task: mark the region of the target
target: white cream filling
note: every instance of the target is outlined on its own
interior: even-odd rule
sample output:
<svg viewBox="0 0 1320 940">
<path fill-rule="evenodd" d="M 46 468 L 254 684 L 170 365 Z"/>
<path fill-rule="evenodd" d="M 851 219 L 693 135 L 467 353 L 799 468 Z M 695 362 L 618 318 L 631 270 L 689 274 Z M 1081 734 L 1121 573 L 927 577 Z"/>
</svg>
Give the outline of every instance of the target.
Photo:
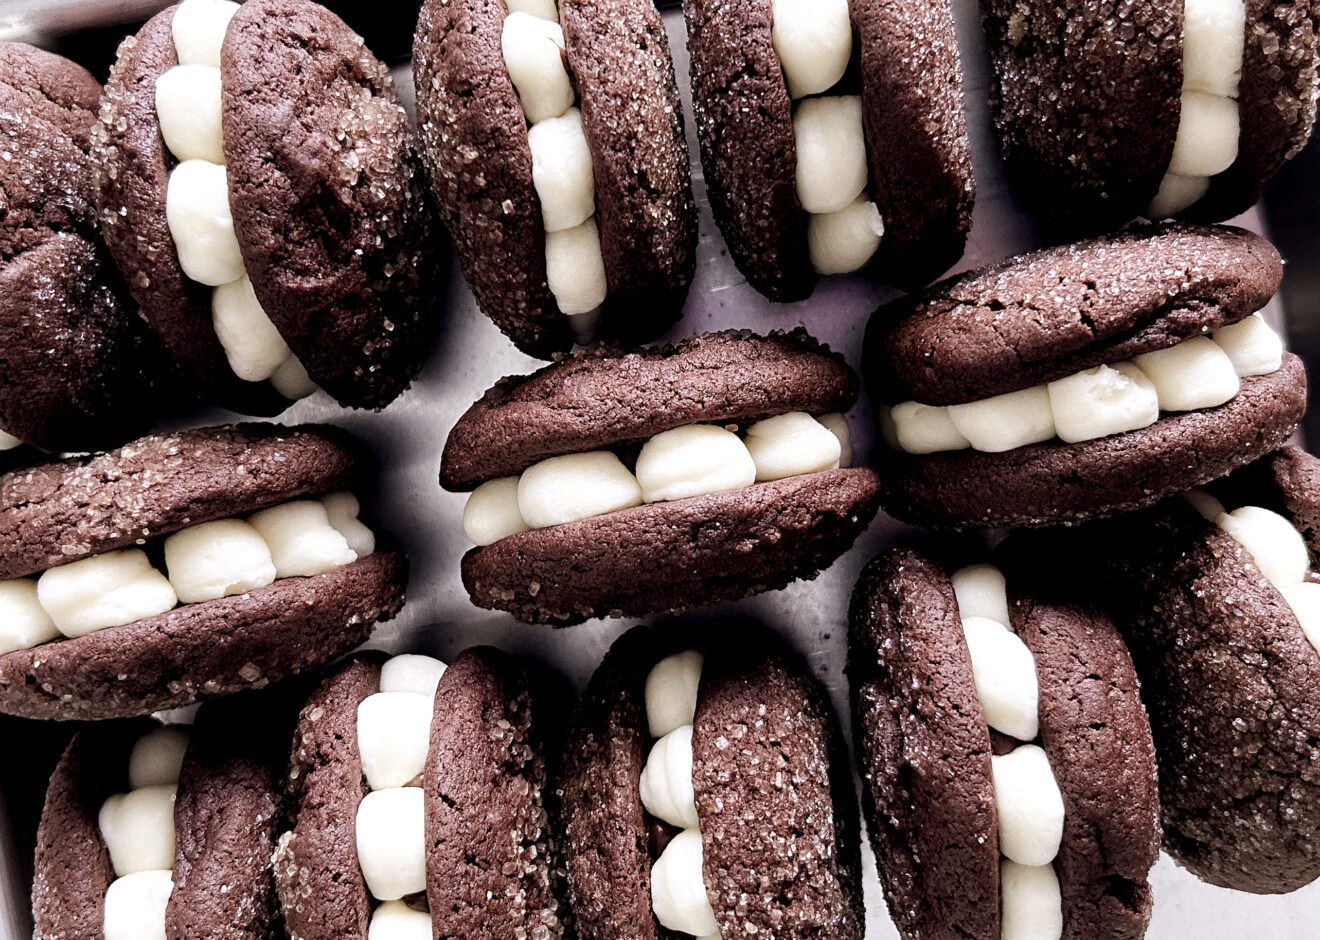
<svg viewBox="0 0 1320 940">
<path fill-rule="evenodd" d="M 1201 515 L 1231 536 L 1242 548 L 1267 580 L 1277 589 L 1296 617 L 1310 644 L 1320 653 L 1320 585 L 1309 580 L 1311 564 L 1308 548 L 1300 531 L 1284 516 L 1261 507 L 1244 506 L 1229 512 L 1217 499 L 1200 490 L 1187 493 L 1186 498 Z"/>
<path fill-rule="evenodd" d="M 703 657 L 696 651 L 686 651 L 659 661 L 648 674 L 645 687 L 645 700 L 648 725 L 653 735 L 657 730 L 666 729 L 652 747 L 639 782 L 640 798 L 647 813 L 683 830 L 666 847 L 652 867 L 652 910 L 665 928 L 708 940 L 721 936 L 704 884 L 702 839 L 696 807 L 693 774 L 692 735 Z"/>
<path fill-rule="evenodd" d="M 1158 421 L 1161 413 L 1185 412 L 1218 407 L 1237 396 L 1242 378 L 1273 373 L 1282 367 L 1283 342 L 1258 313 L 1206 336 L 1193 336 L 1169 348 L 1137 356 L 1134 360 L 1095 367 L 1047 384 L 954 406 L 934 406 L 912 401 L 897 404 L 882 413 L 882 426 L 890 446 L 908 453 L 922 454 L 971 448 L 991 454 L 1057 438 L 1070 444 L 1142 429 Z"/>
<path fill-rule="evenodd" d="M 792 99 L 797 102 L 793 117 L 797 162 L 795 170 L 799 201 L 808 215 L 808 248 L 814 270 L 823 275 L 846 273 L 861 269 L 877 251 L 885 229 L 878 209 L 866 194 L 868 174 L 860 97 L 854 96 L 816 96 L 836 86 L 844 76 L 852 54 L 853 35 L 847 0 L 773 0 L 771 38 Z"/>
<path fill-rule="evenodd" d="M 509 3 L 501 38 L 503 60 L 521 103 L 529 126 L 528 139 L 532 156 L 534 185 L 541 204 L 546 240 L 547 284 L 562 314 L 566 315 L 579 342 L 588 343 L 594 335 L 608 290 L 602 249 L 595 216 L 593 163 L 578 108 L 574 107 L 577 96 L 566 66 L 563 34 L 554 0 L 525 0 Z"/>
<path fill-rule="evenodd" d="M 0 452 L 10 450 L 18 447 L 22 445 L 23 441 L 9 434 L 0 428 Z"/>
<path fill-rule="evenodd" d="M 360 866 L 370 894 L 380 903 L 372 913 L 368 940 L 409 940 L 431 936 L 430 914 L 409 908 L 401 899 L 426 891 L 425 797 L 420 781 L 430 747 L 430 731 L 438 684 L 446 669 L 445 663 L 431 657 L 409 654 L 393 657 L 382 666 L 379 690 L 359 703 L 356 725 L 357 744 L 369 793 L 360 801 L 355 822 L 355 842 Z"/>
<path fill-rule="evenodd" d="M 188 730 L 177 726 L 163 726 L 143 735 L 135 744 L 129 759 L 130 791 L 109 797 L 99 810 L 98 827 L 115 875 L 104 898 L 103 931 L 107 940 L 165 940 L 165 912 L 173 887 L 172 876 L 175 854 L 174 804 L 180 769 L 188 740 Z"/>
<path fill-rule="evenodd" d="M 170 610 L 180 603 L 191 604 L 247 593 L 287 577 L 316 575 L 350 563 L 374 552 L 374 536 L 357 518 L 357 500 L 349 493 L 336 493 L 319 500 L 297 500 L 257 512 L 246 519 L 225 519 L 191 526 L 164 538 L 164 572 L 156 568 L 143 548 L 126 548 L 91 556 L 42 572 L 38 577 L 0 581 L 0 655 L 37 646 L 64 637 L 75 637 L 135 622 Z"/>
<path fill-rule="evenodd" d="M 991 757 L 1001 858 L 1001 940 L 1058 940 L 1062 933 L 1062 900 L 1053 864 L 1063 836 L 1064 803 L 1045 751 L 1037 745 L 1023 743 L 1009 753 Z M 980 563 L 954 572 L 951 578 L 969 654 L 979 703 L 990 727 L 1017 740 L 1028 743 L 1038 736 L 1039 683 L 1032 652 L 1011 628 L 1005 578 L 996 567 Z"/>
<path fill-rule="evenodd" d="M 832 414 L 814 418 L 804 413 L 789 413 L 751 424 L 742 438 L 728 428 L 706 424 L 687 425 L 657 434 L 643 445 L 632 473 L 612 451 L 598 451 L 547 458 L 524 471 L 520 476 L 495 479 L 479 485 L 465 504 L 463 523 L 465 532 L 476 545 L 487 545 L 514 534 L 580 520 L 652 502 L 675 500 L 739 489 L 757 483 L 842 467 L 851 456 L 847 425 L 843 415 Z"/>
<path fill-rule="evenodd" d="M 310 394 L 315 388 L 258 302 L 246 273 L 233 224 L 223 150 L 221 50 L 228 25 L 239 5 L 228 0 L 182 0 L 172 20 L 172 33 L 179 64 L 160 74 L 155 85 L 155 109 L 166 147 L 179 162 L 169 175 L 165 214 L 182 270 L 189 279 L 212 288 L 212 323 L 232 371 L 240 380 L 252 382 L 270 381 L 277 392 L 292 399 Z"/>
<path fill-rule="evenodd" d="M 1172 158 L 1157 194 L 1145 213 L 1151 218 L 1164 218 L 1187 210 L 1208 191 L 1210 179 L 1228 169 L 1237 159 L 1240 134 L 1238 95 L 1244 55 L 1246 10 L 1244 0 L 1184 0 L 1183 75 L 1180 116 Z"/>
</svg>

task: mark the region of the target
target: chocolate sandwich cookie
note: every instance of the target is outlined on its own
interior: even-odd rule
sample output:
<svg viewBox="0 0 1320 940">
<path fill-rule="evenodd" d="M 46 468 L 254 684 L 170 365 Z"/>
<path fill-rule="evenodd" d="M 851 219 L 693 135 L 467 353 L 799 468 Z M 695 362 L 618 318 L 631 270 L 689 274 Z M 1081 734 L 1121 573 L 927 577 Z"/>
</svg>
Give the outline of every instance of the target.
<svg viewBox="0 0 1320 940">
<path fill-rule="evenodd" d="M 309 0 L 185 0 L 160 12 L 120 47 L 94 134 L 102 226 L 107 242 L 149 324 L 207 397 L 244 414 L 274 414 L 319 386 L 346 407 L 383 408 L 407 387 L 429 348 L 435 324 L 434 291 L 438 257 L 414 134 L 386 68 L 336 15 Z"/>
<path fill-rule="evenodd" d="M 828 0 L 808 3 L 797 0 L 688 0 L 684 4 L 688 30 L 694 108 L 707 189 L 716 218 L 738 268 L 750 284 L 773 301 L 790 302 L 809 297 L 819 276 L 869 268 L 885 281 L 904 287 L 922 286 L 961 257 L 970 224 L 974 190 L 952 6 L 947 0 Z"/>
<path fill-rule="evenodd" d="M 503 378 L 460 418 L 444 446 L 440 483 L 453 492 L 471 492 L 464 511 L 464 530 L 477 545 L 462 561 L 462 580 L 476 606 L 508 611 L 524 622 L 567 626 L 592 617 L 640 616 L 738 598 L 814 576 L 846 550 L 875 514 L 880 483 L 873 471 L 852 466 L 847 421 L 843 414 L 857 399 L 857 377 L 841 358 L 799 330 L 765 337 L 734 331 L 705 334 L 668 348 L 627 353 L 589 352 L 567 358 L 527 376 Z"/>
<path fill-rule="evenodd" d="M 361 482 L 362 448 L 348 434 L 329 427 L 249 424 L 197 429 L 140 439 L 113 452 L 13 471 L 0 480 L 0 712 L 41 719 L 96 719 L 134 716 L 265 685 L 341 655 L 368 638 L 374 622 L 392 617 L 402 607 L 408 562 L 397 550 L 375 550 L 375 535 L 358 519 L 358 499 L 347 489 Z"/>
<path fill-rule="evenodd" d="M 1141 674 L 1158 752 L 1165 848 L 1179 863 L 1212 884 L 1255 893 L 1285 893 L 1320 879 L 1320 769 L 1315 746 L 1320 737 L 1320 586 L 1316 559 L 1320 546 L 1320 460 L 1294 448 L 1285 448 L 1206 489 L 1172 500 L 1150 512 L 1081 531 L 1077 541 L 1090 551 L 1082 565 L 1105 576 L 1107 602 L 1115 606 Z M 1075 562 L 1081 554 L 1076 544 L 1069 549 Z"/>
<path fill-rule="evenodd" d="M 1176 216 L 1202 221 L 1223 221 L 1251 207 L 1280 166 L 1300 151 L 1310 135 L 1316 114 L 1317 44 L 1320 10 L 1312 0 L 1173 0 L 1124 7 L 1098 3 L 1066 8 L 1041 0 L 991 0 L 983 8 L 987 38 L 995 73 L 994 110 L 1004 155 L 1021 197 L 1072 229 L 1099 231 L 1140 215 L 1152 218 Z"/>
<path fill-rule="evenodd" d="M 841 731 L 823 688 L 809 676 L 802 661 L 767 629 L 721 623 L 705 631 L 634 629 L 615 643 L 588 686 L 569 739 L 562 777 L 566 862 L 574 914 L 581 939 L 761 936 L 861 940 L 865 926 L 856 800 Z"/>
<path fill-rule="evenodd" d="M 1015 564 L 1007 572 L 986 563 L 956 568 L 909 549 L 894 549 L 872 561 L 861 575 L 850 608 L 849 666 L 857 753 L 863 780 L 863 805 L 889 910 L 902 937 L 1136 939 L 1144 936 L 1153 908 L 1148 875 L 1159 854 L 1159 811 L 1153 743 L 1131 658 L 1113 621 L 1093 606 L 1058 598 Z"/>
<path fill-rule="evenodd" d="M 884 475 L 885 510 L 906 521 L 935 527 L 1037 526 L 1072 522 L 1152 505 L 1164 497 L 1217 478 L 1283 444 L 1305 411 L 1306 377 L 1302 366 L 1258 314 L 1279 287 L 1283 263 L 1270 243 L 1241 229 L 1173 224 L 1131 230 L 1118 235 L 1035 252 L 956 277 L 880 309 L 871 320 L 865 360 L 891 453 Z"/>
<path fill-rule="evenodd" d="M 117 444 L 144 428 L 152 414 L 148 403 L 160 373 L 161 355 L 139 322 L 127 292 L 97 235 L 95 180 L 88 154 L 89 138 L 102 88 L 92 76 L 77 64 L 25 44 L 0 41 L 0 243 L 0 451 L 10 451 L 25 443 L 50 451 L 76 451 Z"/>
<path fill-rule="evenodd" d="M 38 836 L 32 901 L 36 937 L 40 940 L 209 937 L 231 939 L 282 936 L 270 861 L 282 808 L 281 790 L 291 724 L 269 700 L 247 695 L 204 705 L 194 725 L 162 725 L 146 720 L 100 724 L 81 730 L 66 749 L 49 784 Z"/>
<path fill-rule="evenodd" d="M 546 359 L 599 336 L 634 343 L 655 338 L 677 320 L 694 273 L 697 226 L 680 101 L 661 16 L 651 0 L 426 0 L 418 20 L 414 48 L 418 112 L 425 158 L 435 197 L 480 308 L 524 353 Z"/>
<path fill-rule="evenodd" d="M 561 703 L 558 681 L 535 664 L 490 648 L 476 647 L 459 654 L 449 666 L 428 656 L 359 654 L 341 664 L 311 696 L 298 719 L 290 778 L 291 830 L 280 836 L 274 858 L 275 877 L 289 935 L 303 940 L 407 940 L 418 937 L 547 938 L 566 936 L 567 921 L 557 843 L 558 821 L 546 769 Z"/>
</svg>

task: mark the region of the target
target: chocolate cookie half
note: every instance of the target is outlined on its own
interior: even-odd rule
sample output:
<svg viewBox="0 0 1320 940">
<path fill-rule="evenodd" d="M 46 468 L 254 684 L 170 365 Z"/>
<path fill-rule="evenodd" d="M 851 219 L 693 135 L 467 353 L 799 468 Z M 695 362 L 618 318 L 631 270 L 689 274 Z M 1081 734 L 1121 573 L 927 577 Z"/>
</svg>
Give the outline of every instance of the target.
<svg viewBox="0 0 1320 940">
<path fill-rule="evenodd" d="M 562 900 L 563 873 L 558 860 L 558 822 L 546 766 L 562 704 L 557 680 L 536 665 L 487 647 L 465 650 L 448 666 L 428 656 L 360 654 L 342 663 L 310 697 L 298 720 L 290 779 L 291 829 L 280 837 L 274 859 L 276 882 L 290 936 L 307 940 L 426 937 L 481 937 L 496 940 L 566 936 L 567 913 Z"/>
<path fill-rule="evenodd" d="M 39 830 L 32 900 L 36 939 L 53 940 L 76 937 L 248 938 L 282 936 L 270 862 L 282 806 L 280 788 L 287 757 L 291 712 L 266 698 L 246 695 L 203 706 L 194 726 L 158 724 L 147 720 L 101 724 L 79 731 L 66 750 L 51 779 Z"/>
<path fill-rule="evenodd" d="M 694 273 L 697 226 L 680 101 L 664 27 L 655 5 L 645 0 L 430 0 L 422 6 L 414 43 L 418 114 L 433 190 L 480 308 L 523 352 L 543 359 L 599 336 L 634 343 L 656 338 L 677 320 Z"/>
<path fill-rule="evenodd" d="M 984 563 L 956 569 L 910 549 L 893 549 L 868 564 L 854 593 L 850 613 L 849 664 L 857 753 L 863 780 L 863 804 L 889 910 L 903 938 L 956 937 L 997 940 L 1001 937 L 1141 938 L 1151 917 L 1151 889 L 1147 879 L 1159 850 L 1159 809 L 1153 744 L 1132 661 L 1113 622 L 1095 607 L 1055 598 L 1029 578 Z"/>
<path fill-rule="evenodd" d="M 995 74 L 994 109 L 1004 155 L 1021 197 L 1074 230 L 1100 231 L 1142 214 L 1150 218 L 1181 216 L 1209 222 L 1227 219 L 1251 207 L 1279 166 L 1299 152 L 1310 135 L 1316 112 L 1318 8 L 1311 0 L 1172 0 L 1129 6 L 1094 4 L 1068 9 L 1040 0 L 992 0 L 982 9 Z"/>
<path fill-rule="evenodd" d="M 1320 582 L 1316 573 L 1320 510 L 1320 460 L 1288 447 L 1211 487 L 1132 518 L 1118 519 L 1081 535 L 1107 585 L 1141 672 L 1158 752 L 1166 850 L 1179 862 L 1212 884 L 1258 893 L 1287 893 L 1320 878 L 1320 770 L 1315 747 L 1320 737 Z"/>
<path fill-rule="evenodd" d="M 0 712 L 41 719 L 96 719 L 139 715 L 245 689 L 258 688 L 334 658 L 366 640 L 375 621 L 392 617 L 402 607 L 408 562 L 395 550 L 376 551 L 374 534 L 357 519 L 358 500 L 346 489 L 360 482 L 363 453 L 355 440 L 335 428 L 252 424 L 198 429 L 144 438 L 110 453 L 42 465 L 0 477 Z"/>
<path fill-rule="evenodd" d="M 0 41 L 0 245 L 0 451 L 12 450 L 25 443 L 50 451 L 76 451 L 117 444 L 144 428 L 151 418 L 163 357 L 140 323 L 127 292 L 99 239 L 95 206 L 95 179 L 87 151 L 101 90 L 94 78 L 77 64 L 25 44 Z"/>
<path fill-rule="evenodd" d="M 634 629 L 615 643 L 588 686 L 569 741 L 562 779 L 567 870 L 575 918 L 582 940 L 627 937 L 650 940 L 680 936 L 747 936 L 861 938 L 864 930 L 859 834 L 854 790 L 841 733 L 823 688 L 809 676 L 801 660 L 768 630 L 736 624 L 721 624 L 705 631 Z"/>
<path fill-rule="evenodd" d="M 880 482 L 869 468 L 853 468 L 845 412 L 857 398 L 857 379 L 844 360 L 800 331 L 763 337 L 734 331 L 701 335 L 676 346 L 627 354 L 596 352 L 572 356 L 525 377 L 504 378 L 462 416 L 448 438 L 442 459 L 441 484 L 451 491 L 472 491 L 464 512 L 464 530 L 477 545 L 462 561 L 463 582 L 476 605 L 508 611 L 523 622 L 569 625 L 591 617 L 644 615 L 746 596 L 813 576 L 843 553 L 874 516 Z"/>
<path fill-rule="evenodd" d="M 407 387 L 429 348 L 434 326 L 434 283 L 438 259 L 413 131 L 386 68 L 336 15 L 309 0 L 186 0 L 159 13 L 120 47 L 94 134 L 102 226 L 107 242 L 148 322 L 206 396 L 234 411 L 273 415 L 319 386 L 347 407 L 383 408 Z"/>
<path fill-rule="evenodd" d="M 830 0 L 808 4 L 763 0 L 688 0 L 684 5 L 688 29 L 694 108 L 708 195 L 734 261 L 749 283 L 772 300 L 789 303 L 810 296 L 818 276 L 869 268 L 887 282 L 906 287 L 924 285 L 960 258 L 971 222 L 973 183 L 952 6 L 947 0 Z"/>
<path fill-rule="evenodd" d="M 865 365 L 879 404 L 891 455 L 884 477 L 886 510 L 904 520 L 934 527 L 1035 526 L 1065 523 L 1153 505 L 1157 500 L 1221 476 L 1284 443 L 1305 411 L 1306 379 L 1302 365 L 1257 314 L 1279 287 L 1283 265 L 1272 244 L 1239 228 L 1171 225 L 1135 229 L 1113 236 L 1035 252 L 947 280 L 925 293 L 880 308 L 869 327 Z"/>
</svg>

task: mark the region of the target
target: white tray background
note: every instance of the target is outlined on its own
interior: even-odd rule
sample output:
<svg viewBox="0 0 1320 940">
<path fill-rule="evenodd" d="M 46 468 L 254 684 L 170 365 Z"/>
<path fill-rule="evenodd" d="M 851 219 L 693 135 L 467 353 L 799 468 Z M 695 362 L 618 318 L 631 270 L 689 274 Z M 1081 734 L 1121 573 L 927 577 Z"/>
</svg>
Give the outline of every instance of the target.
<svg viewBox="0 0 1320 940">
<path fill-rule="evenodd" d="M 478 310 L 454 263 L 444 299 L 447 312 L 436 350 L 413 388 L 381 414 L 347 413 L 320 393 L 289 410 L 283 422 L 324 421 L 344 426 L 371 443 L 379 464 L 378 488 L 364 499 L 373 526 L 400 542 L 412 560 L 412 576 L 407 605 L 398 619 L 379 628 L 369 645 L 387 650 L 429 652 L 445 658 L 478 642 L 543 657 L 582 687 L 613 640 L 638 621 L 596 621 L 565 630 L 520 625 L 507 616 L 472 606 L 459 581 L 459 558 L 470 547 L 460 527 L 464 496 L 444 492 L 438 485 L 439 456 L 450 428 L 467 407 L 503 374 L 531 372 L 542 364 L 519 353 Z M 747 286 L 735 269 L 710 214 L 692 126 L 685 31 L 681 14 L 672 10 L 664 14 L 684 100 L 697 199 L 701 211 L 697 274 L 684 317 L 666 340 L 722 328 L 786 329 L 802 325 L 858 366 L 864 325 L 873 308 L 896 294 L 857 277 L 826 278 L 809 301 L 791 306 L 773 306 Z M 880 550 L 903 539 L 906 527 L 881 514 L 849 553 L 816 580 L 726 606 L 727 611 L 756 615 L 791 638 L 830 693 L 846 731 L 849 727 L 846 678 L 846 614 L 849 592 L 862 565 Z M 1161 940 L 1264 937 L 1292 940 L 1315 937 L 1320 884 L 1284 897 L 1260 897 L 1206 886 L 1173 864 L 1166 855 L 1154 871 L 1155 913 L 1149 936 Z M 955 0 L 978 191 L 973 229 L 961 270 L 1038 246 L 1037 230 L 1010 198 L 994 142 L 987 100 L 989 71 L 974 0 Z M 0 0 L 0 35 L 33 32 L 36 23 L 60 32 L 93 20 L 118 21 L 168 5 L 157 0 Z M 0 895 L 0 925 L 13 940 L 28 934 L 27 885 L 13 875 L 18 851 L 0 812 L 0 878 L 9 872 Z M 869 847 L 864 846 L 868 940 L 897 937 L 887 916 Z M 857 459 L 864 462 L 873 450 L 871 410 L 865 398 L 850 415 Z M 413 91 L 406 66 L 394 73 L 407 100 Z M 189 423 L 204 424 L 234 418 L 214 409 Z M 1238 223 L 1262 231 L 1261 218 L 1253 211 Z"/>
</svg>

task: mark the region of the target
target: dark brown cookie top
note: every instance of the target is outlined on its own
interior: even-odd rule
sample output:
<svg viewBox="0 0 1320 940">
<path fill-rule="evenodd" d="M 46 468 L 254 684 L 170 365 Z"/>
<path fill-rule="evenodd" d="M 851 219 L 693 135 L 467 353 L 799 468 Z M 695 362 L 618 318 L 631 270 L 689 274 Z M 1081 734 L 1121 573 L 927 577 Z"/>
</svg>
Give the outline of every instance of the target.
<svg viewBox="0 0 1320 940">
<path fill-rule="evenodd" d="M 693 782 L 704 850 L 705 886 L 723 936 L 825 937 L 860 940 L 865 929 L 856 798 L 841 731 L 821 685 L 807 674 L 804 664 L 777 636 L 761 630 L 723 633 L 707 648 L 693 728 Z"/>
<path fill-rule="evenodd" d="M 468 281 L 482 310 L 525 353 L 542 358 L 572 347 L 573 337 L 568 321 L 559 312 L 546 280 L 545 243 L 541 206 L 535 190 L 525 114 L 504 62 L 501 40 L 507 9 L 503 0 L 426 0 L 419 15 L 413 52 L 422 152 L 439 212 L 448 229 Z"/>
<path fill-rule="evenodd" d="M 962 75 L 950 0 L 900 0 L 891 3 L 855 2 L 849 5 L 860 52 L 864 128 L 866 132 L 870 198 L 877 204 L 886 229 L 873 264 L 886 282 L 917 288 L 948 269 L 962 255 L 971 220 L 974 191 L 970 146 L 963 106 Z"/>
<path fill-rule="evenodd" d="M 209 703 L 199 710 L 180 774 L 174 815 L 176 844 L 172 891 L 166 912 L 166 936 L 171 940 L 203 937 L 226 940 L 282 936 L 282 923 L 278 908 L 271 863 L 283 807 L 282 789 L 287 767 L 292 720 L 285 702 L 265 696 L 242 695 Z"/>
<path fill-rule="evenodd" d="M 1069 940 L 1141 940 L 1153 912 L 1149 873 L 1158 858 L 1160 842 L 1159 805 L 1154 748 L 1133 662 L 1113 620 L 1096 609 L 1073 601 L 1046 599 L 1019 591 L 1010 580 L 1012 626 L 1033 653 L 1038 681 L 1040 736 L 1065 805 L 1062 842 L 1054 864 L 1062 893 L 1063 937 Z"/>
<path fill-rule="evenodd" d="M 697 224 L 681 103 L 663 22 L 653 0 L 563 0 L 559 12 L 564 31 L 566 58 L 579 96 L 584 131 L 592 156 L 597 221 L 609 292 L 601 332 L 636 343 L 653 338 L 678 319 L 696 267 Z"/>
<path fill-rule="evenodd" d="M 292 830 L 281 836 L 273 861 L 275 881 L 288 933 L 293 938 L 337 937 L 346 940 L 366 940 L 372 904 L 357 857 L 355 832 L 358 807 L 368 791 L 357 741 L 357 708 L 362 701 L 379 690 L 381 655 L 358 654 L 340 664 L 312 694 L 296 720 L 287 793 Z"/>
<path fill-rule="evenodd" d="M 1243 379 L 1239 393 L 1227 403 L 1213 409 L 1166 416 L 1147 428 L 1074 444 L 1055 441 L 1025 446 L 1001 453 L 984 453 L 968 449 L 924 455 L 888 454 L 882 471 L 884 510 L 907 522 L 938 528 L 1053 525 L 1071 523 L 1152 506 L 1161 499 L 1218 478 L 1286 443 L 1306 410 L 1306 374 L 1300 359 L 1287 353 L 1277 373 Z"/>
<path fill-rule="evenodd" d="M 196 524 L 242 514 L 304 495 L 325 493 L 354 482 L 363 459 L 363 446 L 346 432 L 329 426 L 305 425 L 290 428 L 272 424 L 238 424 L 147 436 L 108 453 L 53 462 L 0 475 L 0 578 L 23 577 L 94 554 L 128 546 Z"/>
<path fill-rule="evenodd" d="M 151 726 L 144 721 L 93 726 L 77 734 L 64 752 L 48 785 L 36 846 L 32 895 L 34 940 L 62 940 L 103 935 L 105 893 L 115 877 L 106 847 L 101 838 L 98 817 L 105 799 L 127 789 L 128 758 L 135 740 Z"/>
<path fill-rule="evenodd" d="M 406 558 L 396 552 L 379 552 L 317 576 L 285 578 L 246 594 L 184 606 L 133 623 L 0 656 L 0 712 L 42 720 L 97 720 L 140 715 L 246 690 L 260 689 L 335 659 L 367 640 L 376 622 L 391 619 L 403 606 L 408 567 Z"/>
<path fill-rule="evenodd" d="M 1188 217 L 1209 221 L 1228 219 L 1256 204 L 1264 188 L 1283 163 L 1297 155 L 1308 140 L 1316 117 L 1317 50 L 1320 31 L 1320 11 L 1311 0 L 1245 0 L 1247 25 L 1239 92 L 1239 148 L 1237 160 L 1228 170 L 1211 179 L 1209 192 L 1186 213 Z"/>
<path fill-rule="evenodd" d="M 429 750 L 421 783 L 426 791 L 427 895 L 435 934 L 440 937 L 481 937 L 496 940 L 565 936 L 569 919 L 559 841 L 559 819 L 548 768 L 550 746 L 558 747 L 557 718 L 568 709 L 566 689 L 557 689 L 538 666 L 488 647 L 476 647 L 458 654 L 442 677 L 436 695 Z"/>
<path fill-rule="evenodd" d="M 70 452 L 115 445 L 143 430 L 159 410 L 162 352 L 142 327 L 133 305 L 103 249 L 82 235 L 60 232 L 13 259 L 0 264 L 0 429 L 47 451 Z"/>
<path fill-rule="evenodd" d="M 850 608 L 849 670 L 857 757 L 863 782 L 863 805 L 889 911 L 903 936 L 957 936 L 977 940 L 997 940 L 1000 934 L 998 825 L 992 777 L 990 734 L 978 700 L 952 583 L 944 568 L 917 552 L 896 548 L 869 562 L 855 590 Z"/>
<path fill-rule="evenodd" d="M 569 626 L 593 617 L 641 617 L 729 600 L 784 587 L 796 579 L 813 578 L 847 550 L 874 517 L 881 485 L 876 473 L 863 467 L 796 476 L 729 492 L 644 505 L 557 526 L 516 534 L 469 552 L 462 561 L 462 579 L 474 605 L 507 611 L 523 622 Z"/>
<path fill-rule="evenodd" d="M 0 81 L 0 216 L 0 428 L 30 444 L 51 451 L 78 451 L 117 444 L 139 432 L 158 408 L 153 402 L 161 376 L 161 357 L 132 308 L 128 294 L 100 244 L 96 223 L 95 180 L 87 155 L 88 137 L 100 88 L 79 65 L 19 43 L 0 43 L 0 68 L 11 67 Z M 53 360 L 64 368 L 50 369 Z"/>
<path fill-rule="evenodd" d="M 986 38 L 994 68 L 993 103 L 1002 151 L 1019 197 L 1072 229 L 1103 230 L 1141 214 L 1154 196 L 1171 159 L 1181 110 L 1183 3 L 1175 0 L 1131 6 L 1111 0 L 1094 0 L 1068 8 L 1042 0 L 990 0 L 983 7 Z"/>
<path fill-rule="evenodd" d="M 24 252 L 39 247 L 55 235 L 67 233 L 89 240 L 95 240 L 94 183 L 86 155 L 75 140 L 29 110 L 22 112 L 5 112 L 0 101 L 0 155 L 9 154 L 9 159 L 0 158 L 0 262 L 10 263 Z"/>
<path fill-rule="evenodd" d="M 624 355 L 612 350 L 577 353 L 526 376 L 507 376 L 485 393 L 459 420 L 447 439 L 442 459 L 441 484 L 450 491 L 472 490 L 483 481 L 514 474 L 548 457 L 641 442 L 665 430 L 697 422 L 741 422 L 792 411 L 819 413 L 847 410 L 857 398 L 857 378 L 843 359 L 800 330 L 759 336 L 745 330 L 703 334 L 670 347 L 644 349 Z"/>
<path fill-rule="evenodd" d="M 958 276 L 881 308 L 873 316 L 867 339 L 867 369 L 885 402 L 915 400 L 935 406 L 965 403 L 1059 379 L 1097 365 L 1124 360 L 1241 319 L 1263 307 L 1279 288 L 1283 265 L 1276 249 L 1263 238 L 1236 227 L 1173 225 L 1139 227 L 1116 235 L 1036 251 Z"/>
<path fill-rule="evenodd" d="M 437 248 L 413 133 L 386 68 L 337 15 L 309 0 L 250 0 L 231 20 L 222 51 L 225 154 L 236 235 L 258 300 L 313 380 L 343 405 L 382 409 L 408 386 L 430 348 L 435 326 Z"/>
<path fill-rule="evenodd" d="M 1320 833 L 1320 767 L 1314 759 L 1315 742 L 1320 736 L 1320 655 L 1307 639 L 1290 608 L 1235 540 L 1179 501 L 1173 499 L 1160 510 L 1114 522 L 1100 532 L 1096 546 L 1123 546 L 1122 552 L 1096 552 L 1116 589 L 1111 592 L 1141 677 L 1157 749 L 1166 851 L 1199 877 L 1214 884 L 1254 893 L 1284 893 L 1320 878 L 1320 859 L 1313 850 Z"/>
<path fill-rule="evenodd" d="M 155 109 L 155 80 L 178 62 L 171 30 L 176 6 L 170 6 L 153 17 L 133 36 L 123 40 L 107 83 L 98 122 L 92 129 L 92 161 L 98 181 L 101 233 L 145 319 L 171 355 L 208 399 L 243 414 L 274 415 L 290 404 L 267 383 L 244 382 L 235 376 L 212 325 L 212 289 L 190 280 L 182 271 L 165 212 L 169 173 L 176 163 L 163 139 Z"/>
<path fill-rule="evenodd" d="M 648 838 L 648 822 L 640 796 L 640 779 L 650 749 L 643 687 L 650 668 L 663 657 L 687 648 L 688 635 L 681 630 L 659 632 L 637 627 L 616 640 L 590 680 L 576 710 L 565 747 L 559 780 L 564 818 L 564 845 L 568 887 L 577 929 L 582 940 L 632 937 L 641 940 L 667 940 L 667 933 L 655 919 L 651 907 L 651 856 Z"/>
<path fill-rule="evenodd" d="M 54 126 L 85 150 L 101 94 L 101 85 L 86 69 L 67 59 L 25 43 L 0 41 L 0 112 L 9 114 L 24 113 L 40 119 Z"/>
<path fill-rule="evenodd" d="M 694 113 L 708 195 L 714 215 L 738 269 L 753 287 L 777 303 L 801 300 L 810 295 L 818 278 L 810 262 L 807 238 L 807 216 L 798 198 L 795 175 L 797 159 L 791 100 L 779 58 L 772 47 L 772 0 L 745 0 L 730 4 L 709 0 L 689 0 L 683 4 L 687 28 Z"/>
</svg>

